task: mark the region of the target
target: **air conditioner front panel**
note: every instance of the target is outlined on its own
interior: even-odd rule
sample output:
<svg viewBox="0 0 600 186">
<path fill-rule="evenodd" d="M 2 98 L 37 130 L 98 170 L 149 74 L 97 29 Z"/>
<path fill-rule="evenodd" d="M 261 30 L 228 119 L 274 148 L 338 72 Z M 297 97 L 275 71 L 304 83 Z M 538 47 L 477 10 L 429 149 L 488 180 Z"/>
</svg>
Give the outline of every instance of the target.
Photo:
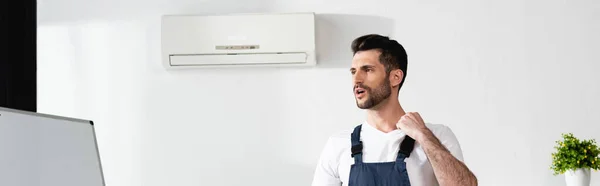
<svg viewBox="0 0 600 186">
<path fill-rule="evenodd" d="M 280 52 L 297 52 L 314 48 L 315 36 L 314 18 L 312 14 L 258 14 L 254 15 L 234 15 L 212 16 L 167 16 L 163 17 L 162 30 L 162 44 L 166 50 L 172 53 L 219 53 L 227 51 L 218 47 L 220 46 L 258 45 L 258 49 L 248 50 L 243 50 L 242 52 L 266 53 L 275 51 Z"/>
</svg>

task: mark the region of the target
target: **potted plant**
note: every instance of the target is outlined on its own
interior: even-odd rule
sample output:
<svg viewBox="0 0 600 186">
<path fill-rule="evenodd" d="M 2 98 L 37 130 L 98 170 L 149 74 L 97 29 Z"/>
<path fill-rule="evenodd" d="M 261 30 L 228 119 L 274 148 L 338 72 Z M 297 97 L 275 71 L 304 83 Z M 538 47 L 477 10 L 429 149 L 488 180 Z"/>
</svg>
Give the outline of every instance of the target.
<svg viewBox="0 0 600 186">
<path fill-rule="evenodd" d="M 574 137 L 572 133 L 562 134 L 562 141 L 556 141 L 555 152 L 551 154 L 552 158 L 552 162 L 551 169 L 554 175 L 565 174 L 565 179 L 567 186 L 589 186 L 590 182 L 590 170 L 592 169 L 596 171 L 600 169 L 600 158 L 598 157 L 600 153 L 600 149 L 597 145 L 595 139 L 587 140 L 579 140 L 578 138 Z"/>
</svg>

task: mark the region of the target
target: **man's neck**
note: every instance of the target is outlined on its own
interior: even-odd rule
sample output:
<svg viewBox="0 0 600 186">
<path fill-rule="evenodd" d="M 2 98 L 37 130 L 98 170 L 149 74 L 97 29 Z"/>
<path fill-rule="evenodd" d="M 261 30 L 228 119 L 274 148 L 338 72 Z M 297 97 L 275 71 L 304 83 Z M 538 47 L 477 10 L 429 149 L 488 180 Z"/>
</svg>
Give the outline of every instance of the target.
<svg viewBox="0 0 600 186">
<path fill-rule="evenodd" d="M 397 129 L 396 125 L 402 116 L 405 115 L 405 112 L 401 106 L 397 99 L 388 99 L 378 105 L 377 109 L 367 110 L 367 121 L 370 125 L 383 132 L 387 133 Z"/>
</svg>

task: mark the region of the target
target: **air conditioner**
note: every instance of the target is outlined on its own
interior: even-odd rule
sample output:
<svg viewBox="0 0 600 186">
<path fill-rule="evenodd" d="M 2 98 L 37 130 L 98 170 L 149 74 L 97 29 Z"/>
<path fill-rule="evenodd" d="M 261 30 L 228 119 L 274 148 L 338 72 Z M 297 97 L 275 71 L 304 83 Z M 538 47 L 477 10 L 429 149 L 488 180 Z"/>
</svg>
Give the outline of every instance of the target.
<svg viewBox="0 0 600 186">
<path fill-rule="evenodd" d="M 315 35 L 315 18 L 314 13 L 273 13 L 271 14 L 239 14 L 217 15 L 166 15 L 162 17 L 161 32 L 162 60 L 165 67 L 171 69 L 209 67 L 256 66 L 316 66 Z"/>
</svg>

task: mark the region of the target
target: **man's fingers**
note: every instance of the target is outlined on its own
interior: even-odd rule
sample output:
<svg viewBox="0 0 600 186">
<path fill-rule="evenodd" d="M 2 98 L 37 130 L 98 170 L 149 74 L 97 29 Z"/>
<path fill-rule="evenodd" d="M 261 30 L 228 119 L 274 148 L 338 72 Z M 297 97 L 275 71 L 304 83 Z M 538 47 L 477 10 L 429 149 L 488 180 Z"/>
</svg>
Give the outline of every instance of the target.
<svg viewBox="0 0 600 186">
<path fill-rule="evenodd" d="M 406 125 L 408 122 L 412 122 L 412 119 L 410 118 L 406 115 L 404 115 L 404 117 L 403 115 L 399 121 L 398 121 L 397 125 L 398 127 Z"/>
<path fill-rule="evenodd" d="M 414 112 L 413 114 L 415 118 L 416 119 L 420 121 L 424 121 L 418 112 Z"/>
<path fill-rule="evenodd" d="M 403 117 L 406 117 L 406 119 L 412 122 L 416 122 L 417 120 L 416 121 L 415 116 L 413 116 L 412 112 L 410 112 L 406 113 Z"/>
</svg>

